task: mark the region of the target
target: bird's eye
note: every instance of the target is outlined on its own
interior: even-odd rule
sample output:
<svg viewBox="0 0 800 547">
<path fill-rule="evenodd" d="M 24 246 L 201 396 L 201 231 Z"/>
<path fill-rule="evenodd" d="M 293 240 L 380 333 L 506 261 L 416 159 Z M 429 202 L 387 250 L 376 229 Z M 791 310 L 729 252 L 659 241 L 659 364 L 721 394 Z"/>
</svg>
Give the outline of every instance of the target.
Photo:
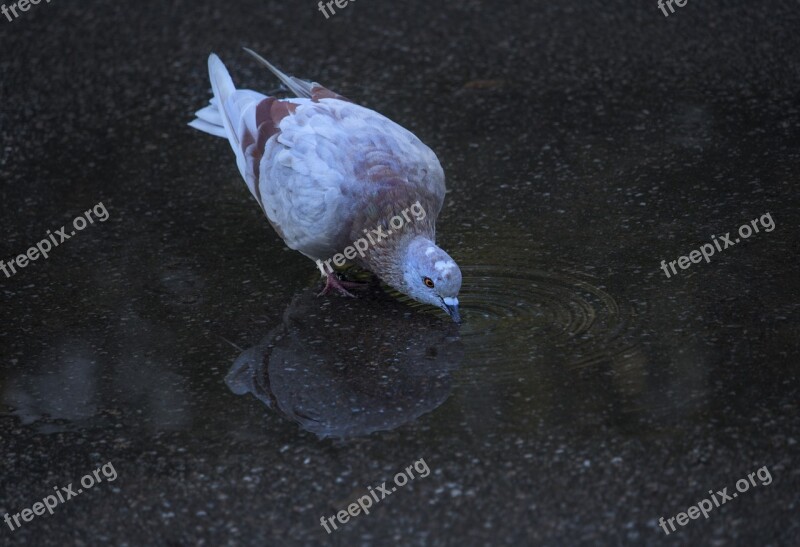
<svg viewBox="0 0 800 547">
<path fill-rule="evenodd" d="M 434 282 L 428 277 L 424 277 L 423 281 L 427 288 L 434 288 Z"/>
</svg>

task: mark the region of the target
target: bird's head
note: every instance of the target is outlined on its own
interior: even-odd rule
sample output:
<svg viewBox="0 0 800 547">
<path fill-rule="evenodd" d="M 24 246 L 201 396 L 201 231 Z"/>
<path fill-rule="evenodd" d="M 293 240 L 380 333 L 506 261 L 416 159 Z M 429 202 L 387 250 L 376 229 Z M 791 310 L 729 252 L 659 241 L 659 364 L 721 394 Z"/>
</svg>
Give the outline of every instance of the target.
<svg viewBox="0 0 800 547">
<path fill-rule="evenodd" d="M 424 237 L 416 237 L 409 243 L 403 264 L 403 278 L 404 292 L 409 296 L 420 302 L 436 306 L 447 312 L 456 323 L 460 323 L 458 295 L 462 281 L 462 274 L 457 264 L 448 254 L 429 239 Z"/>
</svg>

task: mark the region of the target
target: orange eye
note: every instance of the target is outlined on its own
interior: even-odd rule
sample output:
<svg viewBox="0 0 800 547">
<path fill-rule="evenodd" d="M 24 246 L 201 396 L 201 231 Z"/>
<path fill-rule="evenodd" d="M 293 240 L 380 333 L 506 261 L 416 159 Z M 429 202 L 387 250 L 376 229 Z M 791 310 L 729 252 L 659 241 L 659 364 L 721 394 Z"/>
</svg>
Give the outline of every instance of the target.
<svg viewBox="0 0 800 547">
<path fill-rule="evenodd" d="M 425 285 L 429 288 L 434 288 L 434 283 L 429 277 L 425 277 L 423 280 Z"/>
</svg>

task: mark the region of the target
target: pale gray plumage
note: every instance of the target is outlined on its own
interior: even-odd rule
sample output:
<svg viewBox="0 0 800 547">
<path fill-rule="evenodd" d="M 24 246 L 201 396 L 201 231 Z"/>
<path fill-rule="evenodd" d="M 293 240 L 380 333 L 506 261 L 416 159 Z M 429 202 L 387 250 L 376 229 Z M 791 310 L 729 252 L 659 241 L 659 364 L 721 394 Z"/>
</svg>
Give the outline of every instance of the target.
<svg viewBox="0 0 800 547">
<path fill-rule="evenodd" d="M 435 244 L 435 220 L 442 208 L 445 193 L 444 174 L 436 155 L 413 134 L 382 115 L 353 103 L 320 85 L 286 75 L 260 56 L 248 50 L 299 97 L 281 100 L 248 90 L 237 90 L 221 60 L 213 53 L 209 58 L 209 73 L 214 94 L 210 105 L 198 111 L 190 125 L 202 131 L 228 139 L 246 184 L 276 231 L 289 247 L 315 260 L 326 261 L 378 225 L 388 228 L 389 219 L 417 201 L 424 209 L 424 218 L 410 222 L 390 237 L 376 243 L 353 261 L 374 273 L 392 287 L 420 301 L 441 307 L 459 321 L 457 296 L 461 285 L 461 274 L 453 259 Z M 336 278 L 328 275 L 328 283 L 337 286 Z"/>
</svg>

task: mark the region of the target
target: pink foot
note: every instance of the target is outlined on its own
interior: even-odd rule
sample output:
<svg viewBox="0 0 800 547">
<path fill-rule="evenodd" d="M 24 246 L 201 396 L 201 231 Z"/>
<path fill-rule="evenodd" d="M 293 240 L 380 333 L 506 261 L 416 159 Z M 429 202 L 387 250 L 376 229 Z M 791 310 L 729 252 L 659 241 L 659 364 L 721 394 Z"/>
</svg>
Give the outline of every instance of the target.
<svg viewBox="0 0 800 547">
<path fill-rule="evenodd" d="M 330 274 L 326 276 L 326 284 L 322 291 L 316 296 L 322 296 L 327 294 L 334 290 L 343 296 L 356 298 L 355 296 L 346 289 L 348 288 L 354 289 L 359 288 L 363 288 L 369 284 L 365 283 L 341 281 L 337 278 L 335 274 Z"/>
</svg>

